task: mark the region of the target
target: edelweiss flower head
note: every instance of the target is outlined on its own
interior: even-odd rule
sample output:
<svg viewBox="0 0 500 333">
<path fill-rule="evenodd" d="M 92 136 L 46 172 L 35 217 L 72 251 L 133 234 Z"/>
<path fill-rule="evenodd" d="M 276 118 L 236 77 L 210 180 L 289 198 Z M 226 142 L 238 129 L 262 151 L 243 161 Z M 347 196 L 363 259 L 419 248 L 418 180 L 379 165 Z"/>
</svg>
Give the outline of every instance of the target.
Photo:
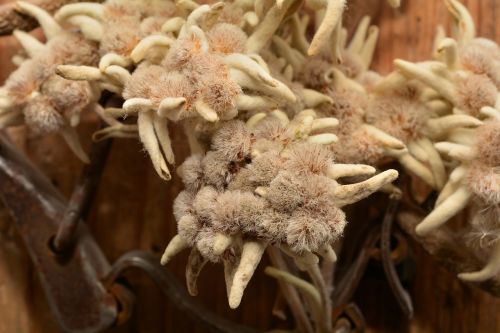
<svg viewBox="0 0 500 333">
<path fill-rule="evenodd" d="M 421 101 L 414 101 L 404 97 L 396 96 L 378 96 L 371 99 L 366 111 L 366 121 L 390 135 L 406 143 L 419 138 L 423 136 L 423 129 L 429 116 L 429 112 Z"/>
<path fill-rule="evenodd" d="M 479 39 L 475 39 L 464 45 L 459 49 L 460 65 L 465 69 L 479 75 L 486 75 L 495 85 L 499 90 L 500 86 L 500 50 L 497 44 L 487 40 L 485 44 L 484 40 Z M 491 47 L 490 44 L 494 44 Z"/>
<path fill-rule="evenodd" d="M 64 120 L 62 116 L 52 105 L 49 97 L 40 95 L 32 98 L 24 109 L 24 115 L 26 124 L 31 128 L 33 128 L 36 133 L 42 133 L 42 134 L 59 131 L 64 125 Z"/>
<path fill-rule="evenodd" d="M 486 75 L 471 74 L 465 78 L 460 80 L 457 86 L 457 102 L 456 106 L 460 109 L 473 116 L 478 117 L 482 108 L 486 106 L 494 106 L 496 102 L 498 93 L 497 87 L 495 85 Z"/>
<path fill-rule="evenodd" d="M 290 146 L 285 155 L 286 159 L 284 165 L 285 168 L 296 174 L 302 175 L 305 174 L 327 174 L 329 168 L 334 162 L 334 155 L 327 149 L 320 145 L 302 143 L 298 143 Z"/>
<path fill-rule="evenodd" d="M 229 121 L 221 128 L 216 132 L 212 139 L 211 150 L 217 151 L 229 161 L 240 162 L 245 160 L 251 158 L 251 150 L 254 140 L 254 136 L 245 125 L 242 121 Z"/>
<path fill-rule="evenodd" d="M 178 175 L 180 176 L 183 181 L 184 187 L 188 190 L 194 192 L 198 191 L 201 187 L 203 183 L 203 167 L 202 163 L 203 157 L 201 154 L 196 154 L 187 158 L 181 166 L 177 170 Z"/>
<path fill-rule="evenodd" d="M 269 208 L 265 200 L 250 192 L 243 192 L 235 190 L 228 190 L 217 196 L 213 209 L 212 228 L 216 231 L 227 235 L 234 236 L 240 232 L 243 232 L 249 235 L 254 232 L 256 223 L 260 218 L 262 212 Z"/>
<path fill-rule="evenodd" d="M 234 25 L 226 23 L 219 23 L 212 28 L 207 34 L 208 41 L 212 52 L 225 54 L 238 53 L 244 53 L 246 43 L 247 39 L 247 35 L 238 27 Z"/>
</svg>

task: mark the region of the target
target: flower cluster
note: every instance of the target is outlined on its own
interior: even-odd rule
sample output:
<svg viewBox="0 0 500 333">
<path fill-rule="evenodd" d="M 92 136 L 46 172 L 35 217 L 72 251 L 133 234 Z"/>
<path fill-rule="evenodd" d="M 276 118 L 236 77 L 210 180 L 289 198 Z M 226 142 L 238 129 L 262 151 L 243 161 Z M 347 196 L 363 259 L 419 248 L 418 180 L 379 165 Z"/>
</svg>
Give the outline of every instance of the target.
<svg viewBox="0 0 500 333">
<path fill-rule="evenodd" d="M 335 163 L 333 152 L 323 145 L 315 143 L 317 136 L 315 132 L 327 130 L 337 123 L 333 118 L 317 118 L 313 111 L 303 111 L 289 121 L 285 114 L 250 118 L 247 124 L 237 120 L 225 123 L 213 135 L 209 152 L 191 156 L 178 168 L 186 189 L 179 194 L 174 204 L 174 212 L 178 225 L 178 233 L 169 244 L 162 259 L 162 263 L 167 263 L 173 255 L 187 247 L 192 247 L 187 269 L 188 286 L 192 294 L 196 294 L 196 278 L 205 262 L 223 262 L 225 268 L 229 302 L 232 308 L 239 306 L 243 292 L 268 244 L 282 247 L 297 260 L 317 260 L 315 253 L 334 261 L 335 255 L 331 245 L 342 233 L 346 223 L 342 207 L 360 200 L 393 181 L 399 174 L 394 170 L 388 170 L 359 183 L 341 184 L 338 179 L 355 176 L 370 176 L 377 171 L 371 166 L 359 164 L 353 165 Z"/>
<path fill-rule="evenodd" d="M 460 278 L 470 281 L 481 281 L 495 277 L 500 271 L 500 234 L 498 233 L 500 212 L 500 121 L 498 79 L 499 72 L 500 47 L 491 40 L 476 37 L 474 23 L 466 8 L 456 0 L 447 0 L 447 6 L 455 21 L 456 34 L 453 38 L 438 34 L 435 44 L 435 60 L 414 64 L 396 59 L 395 64 L 402 75 L 411 80 L 416 80 L 434 93 L 428 103 L 435 112 L 441 115 L 441 119 L 449 119 L 447 123 L 432 124 L 431 128 L 434 145 L 444 157 L 447 165 L 447 181 L 440 192 L 434 210 L 415 228 L 418 234 L 424 236 L 445 223 L 470 204 L 472 209 L 468 234 L 473 238 L 479 238 L 479 245 L 490 255 L 485 267 L 477 272 L 459 274 Z M 485 243 L 484 238 L 489 238 Z"/>
<path fill-rule="evenodd" d="M 19 2 L 18 6 L 20 11 L 37 19 L 44 31 L 47 41 L 45 45 L 27 33 L 17 30 L 13 33 L 24 49 L 26 58 L 18 56 L 18 69 L 12 73 L 0 90 L 0 128 L 16 125 L 24 122 L 29 128 L 38 133 L 56 132 L 62 135 L 64 139 L 76 155 L 83 161 L 88 161 L 87 156 L 81 146 L 74 128 L 78 125 L 81 113 L 95 102 L 97 96 L 89 83 L 84 81 L 78 82 L 64 79 L 56 74 L 57 66 L 66 64 L 94 65 L 98 60 L 97 46 L 91 41 L 86 40 L 81 34 L 65 30 L 48 14 L 39 8 L 29 3 Z"/>
</svg>

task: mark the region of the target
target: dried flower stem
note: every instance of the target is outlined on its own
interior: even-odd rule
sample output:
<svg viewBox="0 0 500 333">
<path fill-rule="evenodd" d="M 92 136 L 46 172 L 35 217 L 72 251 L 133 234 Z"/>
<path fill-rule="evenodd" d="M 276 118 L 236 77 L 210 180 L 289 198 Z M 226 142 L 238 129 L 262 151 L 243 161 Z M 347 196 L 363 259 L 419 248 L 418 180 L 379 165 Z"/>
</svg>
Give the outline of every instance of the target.
<svg viewBox="0 0 500 333">
<path fill-rule="evenodd" d="M 307 314 L 302 301 L 296 289 L 289 284 L 278 278 L 278 283 L 282 292 L 283 296 L 286 300 L 294 317 L 297 328 L 299 332 L 313 333 L 313 328 L 307 316 Z M 281 271 L 284 272 L 288 271 L 287 265 L 279 249 L 273 246 L 268 248 L 267 251 L 269 257 L 272 264 Z"/>
<path fill-rule="evenodd" d="M 320 332 L 332 332 L 332 323 L 331 319 L 332 309 L 332 303 L 328 287 L 325 282 L 318 263 L 310 263 L 307 268 L 307 272 L 316 287 L 320 292 L 322 307 L 322 322 L 316 324 L 321 328 Z"/>
<path fill-rule="evenodd" d="M 315 286 L 308 282 L 304 280 L 299 278 L 292 274 L 288 272 L 280 270 L 270 266 L 265 268 L 265 273 L 277 279 L 285 282 L 295 287 L 301 291 L 310 304 L 315 317 L 316 323 L 321 323 L 322 319 L 322 306 L 321 297 L 318 291 Z M 316 328 L 316 332 L 322 332 L 321 327 L 319 324 Z"/>
</svg>

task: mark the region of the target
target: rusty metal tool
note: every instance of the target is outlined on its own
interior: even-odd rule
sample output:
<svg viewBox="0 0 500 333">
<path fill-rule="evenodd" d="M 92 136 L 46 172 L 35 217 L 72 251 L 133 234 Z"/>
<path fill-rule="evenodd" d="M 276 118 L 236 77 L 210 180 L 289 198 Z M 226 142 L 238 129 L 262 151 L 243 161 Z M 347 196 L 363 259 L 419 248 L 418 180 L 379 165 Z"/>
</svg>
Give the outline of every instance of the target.
<svg viewBox="0 0 500 333">
<path fill-rule="evenodd" d="M 51 309 L 62 329 L 68 332 L 98 332 L 113 325 L 118 312 L 115 298 L 98 279 L 106 274 L 111 269 L 106 259 L 84 224 L 78 224 L 76 232 L 77 242 L 71 252 L 59 253 L 52 251 L 50 245 L 59 227 L 59 219 L 66 209 L 65 199 L 40 172 L 15 149 L 4 135 L 0 133 L 0 197 L 12 215 L 17 229 L 29 254 L 40 279 Z"/>
</svg>

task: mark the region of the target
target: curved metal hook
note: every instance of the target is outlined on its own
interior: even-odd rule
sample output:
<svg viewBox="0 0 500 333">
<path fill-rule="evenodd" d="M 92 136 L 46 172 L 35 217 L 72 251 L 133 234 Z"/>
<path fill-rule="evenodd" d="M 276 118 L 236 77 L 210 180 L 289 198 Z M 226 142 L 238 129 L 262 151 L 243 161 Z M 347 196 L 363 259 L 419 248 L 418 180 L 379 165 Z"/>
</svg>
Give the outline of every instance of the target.
<svg viewBox="0 0 500 333">
<path fill-rule="evenodd" d="M 184 287 L 178 281 L 173 274 L 160 265 L 159 259 L 150 253 L 138 250 L 134 250 L 124 254 L 114 263 L 108 275 L 104 278 L 103 283 L 107 288 L 111 288 L 115 281 L 125 273 L 133 268 L 142 270 L 154 281 L 161 290 L 170 300 L 173 305 L 179 310 L 186 313 L 205 327 L 207 331 L 219 333 L 258 333 L 254 329 L 234 323 L 219 316 L 211 312 L 194 300 L 194 298 L 187 294 Z"/>
<path fill-rule="evenodd" d="M 389 285 L 400 307 L 409 320 L 413 317 L 413 304 L 410 295 L 403 287 L 396 271 L 391 255 L 391 231 L 393 223 L 399 204 L 399 200 L 391 199 L 387 208 L 382 224 L 382 230 L 380 240 L 382 263 Z"/>
</svg>

